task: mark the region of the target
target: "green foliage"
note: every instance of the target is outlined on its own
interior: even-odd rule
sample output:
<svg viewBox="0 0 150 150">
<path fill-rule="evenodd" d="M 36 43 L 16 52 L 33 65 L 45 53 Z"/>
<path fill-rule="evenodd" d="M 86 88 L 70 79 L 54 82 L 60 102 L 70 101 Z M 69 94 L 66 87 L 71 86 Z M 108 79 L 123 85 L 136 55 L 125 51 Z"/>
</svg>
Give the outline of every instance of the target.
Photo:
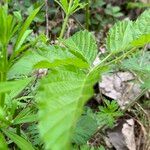
<svg viewBox="0 0 150 150">
<path fill-rule="evenodd" d="M 123 114 L 119 109 L 119 107 L 117 103 L 118 102 L 113 101 L 111 102 L 107 100 L 103 101 L 105 102 L 104 106 L 99 106 L 99 111 L 97 115 L 98 123 L 99 124 L 102 126 L 113 127 L 114 123 L 115 123 L 115 119 L 118 117 L 122 116 Z"/>
<path fill-rule="evenodd" d="M 19 126 L 20 124 L 29 122 L 35 120 L 35 115 L 33 119 L 33 113 L 32 111 L 32 115 L 27 114 L 23 116 L 22 115 L 22 110 L 19 114 L 15 114 L 20 111 L 20 108 L 23 106 L 22 102 L 17 101 L 17 98 L 20 98 L 20 95 L 29 84 L 33 80 L 29 77 L 25 77 L 20 79 L 14 77 L 13 80 L 9 81 L 7 76 L 11 65 L 15 61 L 18 56 L 19 53 L 16 53 L 16 50 L 21 49 L 25 44 L 26 39 L 29 34 L 32 30 L 28 30 L 28 28 L 36 14 L 37 14 L 40 8 L 36 9 L 28 18 L 25 22 L 24 25 L 19 18 L 21 18 L 20 14 L 16 12 L 12 13 L 13 15 L 8 14 L 8 9 L 7 5 L 0 5 L 0 16 L 1 20 L 0 31 L 0 128 L 1 134 L 5 134 L 5 137 L 7 137 L 7 142 L 9 137 L 18 147 L 22 149 L 26 149 L 26 147 L 33 150 L 32 144 L 25 139 L 18 135 L 17 134 L 22 131 L 20 131 Z M 7 149 L 7 147 L 3 138 L 3 135 L 1 135 L 1 140 L 3 147 L 2 149 Z M 8 52 L 8 48 L 11 43 L 12 47 L 12 54 L 9 59 Z M 16 123 L 18 126 L 17 133 L 13 132 L 16 130 Z M 15 47 L 16 45 L 17 49 L 13 47 Z M 22 99 L 24 99 L 22 94 Z M 16 72 L 18 71 L 16 68 Z M 31 109 L 29 112 L 31 113 Z M 27 108 L 30 109 L 30 107 Z"/>
<path fill-rule="evenodd" d="M 0 82 L 0 93 L 5 92 L 7 92 L 15 90 L 18 88 L 20 89 L 21 87 L 21 89 L 25 87 L 26 85 L 27 87 L 27 84 L 32 80 L 28 79 L 24 79 L 24 80 L 13 81 L 5 82 Z"/>
<path fill-rule="evenodd" d="M 135 31 L 134 35 L 136 38 L 142 35 L 149 34 L 150 34 L 150 20 L 149 22 L 150 18 L 150 9 L 148 9 L 142 13 L 135 22 L 134 25 L 134 33 Z"/>
<path fill-rule="evenodd" d="M 70 0 L 68 3 L 68 0 L 58 0 L 60 1 L 56 0 L 55 0 L 61 7 L 64 11 L 66 16 L 65 17 L 64 22 L 62 26 L 61 32 L 59 38 L 60 39 L 62 39 L 63 36 L 66 28 L 69 17 L 74 13 L 80 9 L 85 7 L 85 4 L 80 2 L 80 0 Z"/>
<path fill-rule="evenodd" d="M 149 9 L 142 13 L 141 15 L 135 22 L 127 21 L 119 22 L 117 23 L 110 29 L 109 34 L 107 38 L 106 45 L 107 43 L 107 49 L 111 51 L 113 53 L 117 53 L 121 51 L 128 50 L 134 47 L 141 47 L 148 43 L 149 41 L 150 25 L 149 19 L 150 17 L 150 11 Z"/>
<path fill-rule="evenodd" d="M 35 17 L 36 15 L 39 11 L 41 7 L 40 7 L 36 9 L 35 9 L 26 20 L 23 25 L 18 36 L 17 41 L 16 41 L 14 50 L 17 51 L 21 46 L 24 42 L 24 41 L 29 34 L 31 33 L 31 30 L 27 30 L 31 23 Z"/>
<path fill-rule="evenodd" d="M 123 66 L 130 70 L 132 70 L 140 73 L 140 72 L 144 74 L 145 74 L 145 75 L 150 73 L 150 52 L 148 51 L 146 52 L 140 52 L 138 53 L 134 56 L 128 59 L 123 62 Z"/>
<path fill-rule="evenodd" d="M 7 137 L 8 137 L 17 144 L 20 149 L 25 150 L 26 150 L 27 147 L 29 150 L 34 150 L 34 149 L 31 144 L 31 143 L 25 140 L 25 139 L 11 131 L 10 130 L 2 129 L 2 130 L 5 134 Z"/>
<path fill-rule="evenodd" d="M 2 133 L 0 133 L 0 149 L 4 150 L 8 150 L 7 143 Z"/>
<path fill-rule="evenodd" d="M 87 31 L 81 31 L 67 39 L 62 39 L 64 34 L 69 16 L 81 8 L 82 8 L 86 5 L 77 0 L 73 1 L 61 0 L 57 1 L 64 11 L 66 16 L 59 39 L 59 44 L 51 46 L 47 43 L 45 36 L 39 35 L 36 39 L 30 36 L 32 30 L 29 29 L 31 23 L 41 8 L 41 6 L 32 11 L 31 13 L 24 22 L 20 13 L 18 12 L 13 12 L 9 15 L 7 5 L 0 5 L 0 91 L 0 145 L 2 149 L 7 149 L 7 146 L 10 140 L 14 146 L 24 150 L 27 148 L 32 150 L 34 149 L 33 145 L 39 148 L 55 150 L 68 150 L 72 149 L 72 138 L 74 143 L 81 144 L 86 143 L 97 129 L 97 123 L 95 119 L 89 115 L 79 117 L 82 115 L 84 106 L 89 99 L 94 95 L 93 85 L 101 79 L 102 74 L 108 70 L 114 62 L 119 62 L 126 57 L 129 57 L 129 53 L 132 48 L 136 49 L 149 43 L 149 34 L 150 36 L 149 23 L 149 10 L 146 10 L 135 22 L 127 21 L 123 21 L 118 23 L 111 29 L 107 38 L 107 47 L 109 54 L 96 66 L 92 65 L 98 52 L 96 42 L 92 34 Z M 122 115 L 116 102 L 105 101 L 105 105 L 99 107 L 99 112 L 96 114 L 98 125 L 112 126 L 114 123 L 116 118 Z M 125 63 L 126 68 L 140 72 L 149 73 L 149 51 L 142 55 L 142 60 L 138 63 L 140 59 L 136 56 L 138 60 L 132 59 Z M 34 76 L 33 73 L 40 68 L 47 68 L 47 75 L 40 79 Z M 112 10 L 115 17 L 120 16 L 118 7 L 114 7 Z M 8 55 L 8 46 L 12 46 L 12 54 Z M 86 146 L 81 149 L 96 149 Z M 106 11 L 110 15 L 112 11 Z M 28 130 L 28 134 L 23 133 Z M 135 66 L 136 63 L 141 66 Z"/>
<path fill-rule="evenodd" d="M 98 127 L 96 120 L 96 119 L 93 118 L 89 115 L 85 115 L 81 116 L 81 117 L 77 123 L 73 136 L 73 138 L 72 142 L 77 144 L 78 145 L 82 145 L 87 143 L 87 142 L 96 131 Z"/>
<path fill-rule="evenodd" d="M 110 3 L 111 2 L 107 2 L 104 0 L 92 0 L 94 1 L 90 1 L 90 29 L 94 30 L 95 32 L 95 30 L 99 32 L 100 30 L 104 31 L 102 29 L 107 27 L 108 26 L 110 25 L 108 24 L 114 24 L 117 20 L 118 22 L 119 17 L 121 17 L 124 15 L 121 13 L 121 9 L 120 6 L 115 6 Z"/>
<path fill-rule="evenodd" d="M 137 74 L 139 78 L 143 83 L 142 87 L 150 89 L 148 88 L 150 88 L 149 84 L 150 82 L 149 78 L 150 80 L 150 52 L 148 51 L 144 52 L 146 51 L 142 52 L 139 52 L 135 55 L 132 57 L 128 59 L 124 60 L 122 66 L 127 69 L 130 70 L 131 70 Z"/>
<path fill-rule="evenodd" d="M 88 99 L 93 95 L 93 88 L 92 88 L 96 82 L 99 78 L 100 74 L 100 72 L 102 73 L 105 69 L 105 67 L 101 67 L 93 70 L 86 74 L 82 71 L 78 70 L 70 70 L 64 69 L 57 71 L 53 71 L 44 79 L 43 80 L 37 96 L 37 99 L 39 99 L 39 121 L 40 119 L 39 127 L 42 138 L 46 144 L 46 149 L 69 149 L 69 143 L 72 132 L 72 130 L 76 123 L 78 118 L 81 114 L 82 112 L 83 106 Z M 47 100 L 48 96 L 50 98 Z M 61 122 L 61 124 L 58 123 Z M 48 126 L 46 125 L 49 124 Z"/>
<path fill-rule="evenodd" d="M 120 7 L 116 6 L 112 6 L 109 4 L 108 4 L 105 10 L 105 12 L 106 14 L 117 18 L 118 17 L 124 16 L 123 15 L 120 11 Z"/>
<path fill-rule="evenodd" d="M 150 34 L 145 34 L 141 36 L 137 39 L 135 40 L 131 43 L 134 47 L 142 47 L 142 46 L 150 43 Z"/>
<path fill-rule="evenodd" d="M 110 29 L 109 34 L 107 38 L 107 49 L 114 53 L 121 52 L 119 51 L 125 50 L 130 48 L 130 43 L 133 39 L 133 35 L 128 33 L 132 33 L 133 29 L 133 26 L 131 21 L 122 21 L 117 23 Z"/>
<path fill-rule="evenodd" d="M 8 14 L 8 9 L 7 5 L 3 5 L 5 6 L 0 6 L 0 23 L 1 21 L 0 30 L 0 45 L 5 46 L 3 45 L 7 45 L 10 39 L 13 35 L 15 32 L 17 27 L 16 24 L 15 17 L 12 17 L 14 16 Z"/>
<path fill-rule="evenodd" d="M 39 148 L 40 148 L 44 149 L 43 144 L 41 140 L 39 135 L 39 131 L 36 123 L 34 123 L 29 126 L 28 127 L 26 131 L 25 130 L 26 135 L 27 135 L 34 146 L 34 147 Z"/>
<path fill-rule="evenodd" d="M 96 57 L 98 50 L 97 46 L 96 41 L 92 34 L 85 30 L 85 31 L 78 32 L 71 37 L 63 41 L 63 45 L 64 43 L 66 47 L 67 46 L 72 53 L 85 61 L 91 66 Z"/>
<path fill-rule="evenodd" d="M 143 84 L 142 87 L 148 89 L 150 89 L 150 79 L 145 79 Z"/>
<path fill-rule="evenodd" d="M 130 2 L 127 4 L 127 8 L 131 9 L 136 8 L 147 8 L 148 7 L 149 9 L 150 5 L 149 3 L 135 2 Z"/>
<path fill-rule="evenodd" d="M 77 11 L 78 10 L 84 8 L 85 4 L 80 2 L 80 0 L 73 0 L 75 1 L 71 0 L 70 1 L 69 3 L 68 0 L 55 0 L 61 7 L 64 11 L 66 15 L 71 15 Z"/>
<path fill-rule="evenodd" d="M 88 64 L 72 54 L 67 50 L 69 49 L 54 46 L 50 46 L 42 45 L 42 46 L 37 48 L 40 50 L 36 51 L 28 50 L 10 69 L 8 73 L 8 77 L 11 78 L 18 77 L 24 75 L 28 75 L 32 73 L 35 69 L 40 68 L 53 68 L 64 65 L 72 65 L 83 68 L 87 68 L 88 66 Z"/>
<path fill-rule="evenodd" d="M 34 109 L 32 109 L 28 107 L 26 108 L 25 108 L 21 111 L 20 112 L 14 119 L 13 121 L 13 125 L 21 124 L 26 123 L 33 122 L 37 121 L 37 116 L 38 115 L 34 114 Z"/>
</svg>

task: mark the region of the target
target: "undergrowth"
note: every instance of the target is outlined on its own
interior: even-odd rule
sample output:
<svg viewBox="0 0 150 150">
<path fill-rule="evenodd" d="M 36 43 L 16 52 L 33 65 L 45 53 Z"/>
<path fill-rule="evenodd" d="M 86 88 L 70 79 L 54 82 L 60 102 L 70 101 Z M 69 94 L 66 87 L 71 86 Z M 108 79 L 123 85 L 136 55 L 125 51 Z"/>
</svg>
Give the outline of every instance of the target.
<svg viewBox="0 0 150 150">
<path fill-rule="evenodd" d="M 144 93 L 150 88 L 150 69 L 149 52 L 143 49 L 150 41 L 150 9 L 145 10 L 135 21 L 126 20 L 118 22 L 111 28 L 107 36 L 106 43 L 107 52 L 97 66 L 93 66 L 93 62 L 98 54 L 98 49 L 94 35 L 86 30 L 77 32 L 72 36 L 68 38 L 64 38 L 64 34 L 66 30 L 69 17 L 75 12 L 85 7 L 87 3 L 81 3 L 80 0 L 62 0 L 56 1 L 64 11 L 65 17 L 61 32 L 58 40 L 58 44 L 53 45 L 49 45 L 47 38 L 43 33 L 36 37 L 31 37 L 32 29 L 30 29 L 30 25 L 33 20 L 40 10 L 42 6 L 37 7 L 24 21 L 19 11 L 10 13 L 7 3 L 0 5 L 0 140 L 0 149 L 4 150 L 11 149 L 33 150 L 34 149 L 61 150 L 79 149 L 84 150 L 104 150 L 103 146 L 96 148 L 88 146 L 87 141 L 97 132 L 103 127 L 113 127 L 117 118 L 123 115 L 123 114 L 116 102 L 105 100 L 104 105 L 99 107 L 96 113 L 89 109 L 85 110 L 84 107 L 87 102 L 94 94 L 93 86 L 100 81 L 103 74 L 111 71 L 114 64 L 122 64 L 123 70 L 131 70 L 138 75 L 139 82 Z M 46 75 L 40 78 L 38 70 L 42 68 L 46 70 Z M 129 107 L 133 104 L 130 104 L 126 107 Z"/>
</svg>

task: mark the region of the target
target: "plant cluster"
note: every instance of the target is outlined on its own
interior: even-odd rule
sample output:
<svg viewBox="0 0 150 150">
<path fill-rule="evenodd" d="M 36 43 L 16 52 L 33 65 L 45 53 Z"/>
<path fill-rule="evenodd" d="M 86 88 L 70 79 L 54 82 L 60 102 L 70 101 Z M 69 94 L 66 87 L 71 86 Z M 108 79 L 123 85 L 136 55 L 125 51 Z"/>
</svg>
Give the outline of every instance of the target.
<svg viewBox="0 0 150 150">
<path fill-rule="evenodd" d="M 19 12 L 15 12 L 9 13 L 8 4 L 0 5 L 0 149 L 6 150 L 12 147 L 15 149 L 19 148 L 23 150 L 45 149 L 50 150 L 70 150 L 77 146 L 85 144 L 98 129 L 104 117 L 107 117 L 108 122 L 103 122 L 103 125 L 113 126 L 115 118 L 123 115 L 115 102 L 110 103 L 106 100 L 105 102 L 106 106 L 100 107 L 96 116 L 92 112 L 84 114 L 84 107 L 88 100 L 93 96 L 94 92 L 93 86 L 101 79 L 102 74 L 111 71 L 113 65 L 122 62 L 124 59 L 123 68 L 130 69 L 140 74 L 140 82 L 142 79 L 142 86 L 144 90 L 150 89 L 149 73 L 150 71 L 149 52 L 145 51 L 140 54 L 142 48 L 150 42 L 150 11 L 149 9 L 142 13 L 135 22 L 129 20 L 116 23 L 110 30 L 106 42 L 107 52 L 105 57 L 95 67 L 93 64 L 98 52 L 96 41 L 93 35 L 86 30 L 77 32 L 72 36 L 67 39 L 63 38 L 70 15 L 87 5 L 79 0 L 61 0 L 57 2 L 65 12 L 65 18 L 59 38 L 59 43 L 54 45 L 48 45 L 46 36 L 42 34 L 34 38 L 30 37 L 32 31 L 29 26 L 40 10 L 42 6 L 38 7 L 32 11 L 24 22 Z M 37 70 L 42 68 L 47 69 L 47 74 L 40 79 Z M 88 149 L 95 149 L 85 146 L 81 146 L 81 150 Z M 143 72 L 146 77 L 143 78 Z M 97 150 L 105 148 L 101 147 Z"/>
</svg>

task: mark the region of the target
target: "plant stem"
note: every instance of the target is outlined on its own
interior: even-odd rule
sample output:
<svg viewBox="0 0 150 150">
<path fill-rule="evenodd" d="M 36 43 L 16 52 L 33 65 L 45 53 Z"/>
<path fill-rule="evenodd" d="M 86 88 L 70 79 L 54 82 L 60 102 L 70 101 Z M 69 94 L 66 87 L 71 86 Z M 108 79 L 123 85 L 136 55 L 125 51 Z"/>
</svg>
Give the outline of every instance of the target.
<svg viewBox="0 0 150 150">
<path fill-rule="evenodd" d="M 100 64 L 103 63 L 109 59 L 107 58 L 110 58 L 111 57 L 113 53 L 111 53 L 105 57 L 100 63 Z"/>
<path fill-rule="evenodd" d="M 61 32 L 59 38 L 60 39 L 62 39 L 64 35 L 67 24 L 69 18 L 69 14 L 68 16 L 67 14 L 64 20 L 64 21 Z"/>
<path fill-rule="evenodd" d="M 111 61 L 105 64 L 108 65 L 109 65 L 119 61 L 124 58 L 125 58 L 131 53 L 138 48 L 132 48 L 132 49 L 125 53 L 125 54 L 118 57 Z"/>
<path fill-rule="evenodd" d="M 2 58 L 3 56 L 2 61 L 2 69 L 0 77 L 0 82 L 5 82 L 7 77 L 7 64 L 8 60 L 7 53 L 7 47 L 4 45 L 2 48 Z M 0 96 L 0 106 L 3 107 L 4 105 L 5 97 L 5 93 L 1 93 Z"/>
<path fill-rule="evenodd" d="M 62 39 L 64 35 L 68 21 L 69 17 L 71 14 L 71 9 L 73 2 L 73 0 L 70 0 L 68 9 L 66 15 L 65 19 L 64 20 L 64 21 L 61 32 L 59 38 L 60 39 Z"/>
<path fill-rule="evenodd" d="M 88 0 L 86 0 L 87 6 L 86 4 L 85 12 L 86 10 L 85 15 L 86 27 L 87 31 L 89 29 L 90 17 L 90 3 L 89 5 L 90 1 Z"/>
</svg>

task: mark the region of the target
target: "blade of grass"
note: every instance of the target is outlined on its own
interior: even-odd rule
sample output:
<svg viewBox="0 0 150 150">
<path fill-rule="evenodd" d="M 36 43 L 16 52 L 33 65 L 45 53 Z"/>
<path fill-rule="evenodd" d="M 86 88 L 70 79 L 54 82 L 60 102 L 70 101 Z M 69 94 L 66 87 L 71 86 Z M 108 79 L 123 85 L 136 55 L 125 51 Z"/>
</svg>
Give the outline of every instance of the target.
<svg viewBox="0 0 150 150">
<path fill-rule="evenodd" d="M 40 10 L 42 6 L 41 6 L 37 8 L 29 15 L 31 16 L 28 16 L 28 17 L 23 25 L 19 35 L 16 42 L 14 49 L 16 51 L 18 47 L 18 45 L 19 45 L 22 38 L 24 34 L 28 28 L 35 17 Z"/>
</svg>

